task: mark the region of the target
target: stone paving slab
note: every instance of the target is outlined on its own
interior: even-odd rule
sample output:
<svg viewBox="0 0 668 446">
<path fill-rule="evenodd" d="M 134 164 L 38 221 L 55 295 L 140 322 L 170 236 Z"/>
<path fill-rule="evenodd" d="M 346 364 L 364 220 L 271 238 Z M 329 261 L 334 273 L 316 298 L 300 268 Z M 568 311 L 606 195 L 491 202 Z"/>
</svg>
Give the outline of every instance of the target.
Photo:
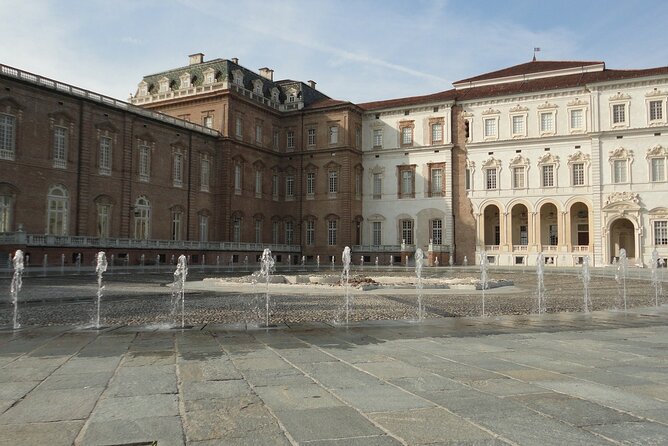
<svg viewBox="0 0 668 446">
<path fill-rule="evenodd" d="M 629 313 L 599 312 L 589 315 L 561 314 L 557 315 L 426 320 L 423 324 L 375 321 L 337 328 L 326 324 L 283 325 L 269 330 L 217 325 L 191 330 L 162 330 L 155 327 L 113 327 L 99 331 L 62 327 L 26 328 L 13 333 L 0 333 L 0 444 L 108 445 L 158 440 L 159 445 L 393 445 L 557 445 L 668 444 L 668 307 L 635 310 Z"/>
</svg>

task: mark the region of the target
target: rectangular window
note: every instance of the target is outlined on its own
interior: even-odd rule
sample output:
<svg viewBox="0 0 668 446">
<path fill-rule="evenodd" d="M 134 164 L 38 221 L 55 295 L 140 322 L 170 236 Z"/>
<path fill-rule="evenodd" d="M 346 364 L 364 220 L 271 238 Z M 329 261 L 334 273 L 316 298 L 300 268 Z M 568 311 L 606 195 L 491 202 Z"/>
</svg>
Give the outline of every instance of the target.
<svg viewBox="0 0 668 446">
<path fill-rule="evenodd" d="M 273 150 L 278 152 L 279 148 L 280 134 L 278 130 L 274 130 L 273 135 Z"/>
<path fill-rule="evenodd" d="M 256 218 L 255 223 L 255 243 L 258 243 L 256 244 L 262 243 L 262 220 Z"/>
<path fill-rule="evenodd" d="M 356 198 L 361 198 L 362 194 L 362 176 L 361 172 L 357 171 L 355 173 L 355 194 Z"/>
<path fill-rule="evenodd" d="M 413 244 L 413 220 L 402 220 L 401 225 L 402 243 L 409 245 Z"/>
<path fill-rule="evenodd" d="M 290 175 L 286 176 L 286 200 L 294 200 L 294 176 Z"/>
<path fill-rule="evenodd" d="M 471 188 L 471 172 L 470 168 L 466 168 L 465 173 L 465 188 L 466 190 L 470 190 Z"/>
<path fill-rule="evenodd" d="M 627 160 L 614 160 L 613 165 L 613 183 L 627 183 Z"/>
<path fill-rule="evenodd" d="M 497 132 L 496 127 L 496 118 L 488 118 L 484 120 L 484 136 L 487 137 L 492 137 L 496 136 Z"/>
<path fill-rule="evenodd" d="M 309 128 L 307 131 L 307 145 L 310 146 L 315 146 L 316 144 L 316 129 L 314 128 Z"/>
<path fill-rule="evenodd" d="M 378 246 L 382 245 L 382 222 L 378 221 L 374 221 L 373 223 L 372 221 L 372 241 L 374 246 Z"/>
<path fill-rule="evenodd" d="M 666 162 L 666 158 L 651 158 L 651 176 L 653 182 L 664 182 L 666 177 L 665 172 Z"/>
<path fill-rule="evenodd" d="M 176 187 L 181 187 L 183 182 L 182 173 L 183 175 L 183 155 L 179 153 L 175 153 L 173 156 L 173 185 Z"/>
<path fill-rule="evenodd" d="M 200 215 L 199 218 L 199 241 L 204 242 L 208 241 L 208 216 L 206 215 Z"/>
<path fill-rule="evenodd" d="M 373 175 L 373 199 L 381 199 L 382 197 L 382 176 L 380 173 L 376 173 L 374 174 Z"/>
<path fill-rule="evenodd" d="M 329 144 L 337 144 L 338 142 L 338 137 L 339 127 L 337 126 L 330 126 L 329 129 Z"/>
<path fill-rule="evenodd" d="M 260 170 L 256 170 L 255 175 L 255 194 L 257 198 L 261 197 L 262 193 L 262 184 L 263 178 L 262 171 Z"/>
<path fill-rule="evenodd" d="M 209 128 L 213 128 L 213 116 L 205 116 L 203 119 L 203 126 Z"/>
<path fill-rule="evenodd" d="M 383 133 L 381 129 L 374 129 L 373 132 L 373 147 L 376 148 L 382 148 L 383 142 Z"/>
<path fill-rule="evenodd" d="M 148 182 L 150 177 L 150 147 L 142 144 L 139 148 L 139 179 L 144 182 Z"/>
<path fill-rule="evenodd" d="M 658 246 L 664 246 L 668 245 L 668 221 L 662 220 L 664 221 L 654 221 L 654 244 Z"/>
<path fill-rule="evenodd" d="M 201 159 L 200 166 L 200 190 L 206 192 L 210 191 L 209 190 L 210 166 L 209 159 Z"/>
<path fill-rule="evenodd" d="M 278 200 L 279 194 L 279 177 L 277 174 L 273 174 L 272 177 L 272 197 L 274 201 Z"/>
<path fill-rule="evenodd" d="M 613 114 L 612 119 L 613 124 L 622 124 L 626 123 L 626 104 L 614 104 L 612 107 Z"/>
<path fill-rule="evenodd" d="M 235 132 L 237 139 L 243 139 L 243 121 L 241 117 L 236 117 L 236 123 Z"/>
<path fill-rule="evenodd" d="M 99 175 L 111 175 L 112 157 L 112 139 L 108 137 L 100 137 L 99 154 Z"/>
<path fill-rule="evenodd" d="M 109 237 L 110 233 L 110 214 L 111 206 L 106 204 L 101 204 L 97 206 L 98 216 L 98 237 L 103 237 L 101 238 Z"/>
<path fill-rule="evenodd" d="M 524 246 L 528 245 L 528 226 L 526 225 L 520 225 L 519 228 L 519 244 Z"/>
<path fill-rule="evenodd" d="M 242 175 L 241 165 L 239 164 L 235 164 L 234 167 L 234 186 L 235 194 L 240 194 L 242 189 L 242 179 L 241 175 Z"/>
<path fill-rule="evenodd" d="M 443 142 L 443 125 L 440 123 L 435 123 L 431 126 L 431 130 L 432 144 L 440 143 Z"/>
<path fill-rule="evenodd" d="M 554 185 L 554 165 L 549 164 L 551 165 L 546 165 L 542 166 L 542 186 L 545 187 L 553 187 Z"/>
<path fill-rule="evenodd" d="M 580 130 L 584 129 L 583 109 L 570 110 L 570 124 L 571 130 Z"/>
<path fill-rule="evenodd" d="M 513 188 L 516 189 L 521 189 L 525 188 L 525 169 L 524 165 L 519 167 L 514 167 L 513 170 Z"/>
<path fill-rule="evenodd" d="M 293 130 L 288 130 L 286 134 L 286 148 L 289 152 L 290 151 L 294 150 L 295 146 L 295 140 L 294 136 L 295 134 Z"/>
<path fill-rule="evenodd" d="M 540 131 L 543 133 L 550 133 L 554 131 L 554 114 L 551 112 L 544 113 L 540 113 Z"/>
<path fill-rule="evenodd" d="M 263 131 L 262 126 L 261 124 L 256 124 L 255 129 L 255 141 L 257 144 L 261 144 L 262 142 L 262 136 Z"/>
<path fill-rule="evenodd" d="M 292 221 L 288 221 L 286 222 L 285 223 L 285 244 L 291 245 L 294 241 L 294 224 Z"/>
<path fill-rule="evenodd" d="M 413 182 L 413 174 L 412 170 L 401 170 L 401 198 L 410 198 L 414 197 Z"/>
<path fill-rule="evenodd" d="M 279 234 L 280 224 L 278 221 L 274 221 L 273 223 L 272 221 L 272 243 L 275 244 L 279 244 Z"/>
<path fill-rule="evenodd" d="M 355 147 L 357 148 L 361 148 L 362 142 L 361 130 L 358 126 L 355 131 L 355 143 L 356 143 Z"/>
<path fill-rule="evenodd" d="M 59 168 L 66 168 L 67 157 L 68 133 L 67 128 L 58 126 L 54 128 L 54 144 L 53 151 L 54 167 Z"/>
<path fill-rule="evenodd" d="M 411 145 L 413 141 L 413 129 L 410 127 L 405 127 L 401 128 L 401 144 L 404 145 Z"/>
<path fill-rule="evenodd" d="M 336 171 L 329 171 L 328 176 L 328 190 L 329 194 L 336 194 L 338 191 L 338 172 Z"/>
<path fill-rule="evenodd" d="M 335 220 L 330 220 L 327 222 L 328 228 L 328 245 L 331 246 L 335 246 L 337 243 L 337 221 Z"/>
<path fill-rule="evenodd" d="M 431 237 L 433 244 L 438 245 L 442 245 L 442 219 L 435 219 L 431 221 Z"/>
<path fill-rule="evenodd" d="M 315 194 L 315 173 L 311 172 L 308 172 L 306 178 L 306 194 L 312 196 Z"/>
<path fill-rule="evenodd" d="M 488 190 L 492 190 L 497 189 L 497 170 L 495 169 L 486 169 L 485 171 L 486 183 L 486 189 Z"/>
<path fill-rule="evenodd" d="M 649 101 L 649 115 L 650 121 L 659 121 L 663 120 L 663 101 L 658 100 L 656 101 Z"/>
<path fill-rule="evenodd" d="M 305 240 L 305 244 L 308 246 L 312 246 L 314 245 L 314 241 L 315 223 L 313 220 L 308 220 L 307 222 L 306 220 Z"/>
<path fill-rule="evenodd" d="M 0 114 L 0 159 L 14 160 L 15 156 L 15 138 L 16 120 L 14 116 L 4 114 Z"/>
<path fill-rule="evenodd" d="M 172 215 L 172 240 L 181 240 L 182 213 L 180 212 L 174 212 Z"/>
<path fill-rule="evenodd" d="M 573 186 L 581 186 L 585 184 L 584 171 L 584 163 L 574 163 L 572 166 Z"/>
<path fill-rule="evenodd" d="M 525 117 L 521 115 L 514 115 L 516 116 L 512 116 L 512 132 L 514 136 L 520 135 L 524 135 L 525 133 Z"/>
<path fill-rule="evenodd" d="M 233 232 L 232 241 L 238 243 L 241 241 L 241 221 L 239 217 L 233 219 L 233 225 L 232 223 Z"/>
<path fill-rule="evenodd" d="M 431 185 L 430 193 L 432 197 L 442 196 L 443 180 L 443 169 L 439 168 L 432 168 L 431 171 L 431 180 L 430 187 Z"/>
</svg>

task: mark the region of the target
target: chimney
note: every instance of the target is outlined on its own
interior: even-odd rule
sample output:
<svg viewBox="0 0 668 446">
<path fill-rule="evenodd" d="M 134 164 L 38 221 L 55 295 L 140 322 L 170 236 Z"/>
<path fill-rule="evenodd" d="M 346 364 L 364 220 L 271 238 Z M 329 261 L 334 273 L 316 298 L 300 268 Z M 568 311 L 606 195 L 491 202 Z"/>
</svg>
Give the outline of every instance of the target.
<svg viewBox="0 0 668 446">
<path fill-rule="evenodd" d="M 259 73 L 262 77 L 267 79 L 271 81 L 273 81 L 273 70 L 268 68 L 269 67 L 264 67 L 259 69 Z"/>
<path fill-rule="evenodd" d="M 316 89 L 316 82 L 312 80 L 308 80 L 310 81 L 307 81 L 308 85 L 313 89 Z"/>
<path fill-rule="evenodd" d="M 196 53 L 188 56 L 189 58 L 189 65 L 193 65 L 203 63 L 204 54 L 202 53 Z"/>
<path fill-rule="evenodd" d="M 231 58 L 231 60 L 233 63 L 238 65 L 239 61 L 238 58 Z"/>
</svg>

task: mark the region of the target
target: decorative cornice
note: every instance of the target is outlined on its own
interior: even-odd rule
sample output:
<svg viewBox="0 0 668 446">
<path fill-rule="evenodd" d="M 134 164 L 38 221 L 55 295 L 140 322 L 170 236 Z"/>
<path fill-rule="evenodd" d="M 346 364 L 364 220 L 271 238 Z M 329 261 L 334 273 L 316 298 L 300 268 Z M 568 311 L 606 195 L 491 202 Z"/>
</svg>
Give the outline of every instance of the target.
<svg viewBox="0 0 668 446">
<path fill-rule="evenodd" d="M 529 110 L 528 107 L 521 106 L 520 104 L 515 105 L 517 106 L 512 107 L 509 111 L 510 113 L 525 112 Z"/>
<path fill-rule="evenodd" d="M 665 92 L 656 88 L 655 88 L 644 95 L 649 98 L 651 97 L 655 97 L 668 96 L 668 92 Z"/>
<path fill-rule="evenodd" d="M 574 100 L 568 102 L 567 105 L 567 106 L 571 107 L 578 106 L 583 106 L 588 105 L 588 102 L 586 101 L 580 100 L 579 98 L 575 98 Z"/>
<path fill-rule="evenodd" d="M 584 154 L 584 153 L 580 151 L 576 151 L 575 153 L 568 155 L 568 163 L 571 164 L 577 162 L 589 162 L 591 158 L 589 154 Z"/>
<path fill-rule="evenodd" d="M 529 163 L 529 159 L 524 157 L 520 154 L 518 154 L 510 161 L 509 165 L 512 167 L 513 166 L 527 166 Z"/>
<path fill-rule="evenodd" d="M 632 150 L 628 150 L 622 147 L 620 147 L 616 149 L 609 152 L 609 154 L 611 159 L 628 159 L 633 157 L 633 152 Z"/>
<path fill-rule="evenodd" d="M 501 161 L 493 157 L 489 157 L 486 161 L 483 162 L 482 167 L 485 168 L 499 168 L 501 165 Z"/>
<path fill-rule="evenodd" d="M 547 153 L 538 158 L 538 164 L 559 164 L 559 156 L 555 156 L 551 153 Z"/>
<path fill-rule="evenodd" d="M 668 156 L 668 150 L 659 144 L 657 144 L 648 150 L 647 153 L 646 157 L 648 158 L 653 157 Z"/>
<path fill-rule="evenodd" d="M 490 107 L 489 109 L 483 111 L 482 114 L 483 115 L 496 115 L 500 114 L 500 110 L 496 110 Z"/>
</svg>

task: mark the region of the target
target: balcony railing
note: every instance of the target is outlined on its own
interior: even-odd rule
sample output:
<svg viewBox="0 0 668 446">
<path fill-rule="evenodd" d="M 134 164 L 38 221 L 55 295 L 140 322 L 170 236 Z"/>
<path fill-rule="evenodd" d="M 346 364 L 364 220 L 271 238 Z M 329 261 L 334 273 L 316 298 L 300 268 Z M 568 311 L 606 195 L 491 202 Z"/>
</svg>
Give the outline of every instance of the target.
<svg viewBox="0 0 668 446">
<path fill-rule="evenodd" d="M 402 245 L 353 245 L 351 249 L 354 252 L 401 252 Z M 411 245 L 406 245 L 406 250 L 414 250 L 415 248 Z"/>
<path fill-rule="evenodd" d="M 528 250 L 528 245 L 513 245 L 513 251 L 516 252 L 527 252 Z"/>
<path fill-rule="evenodd" d="M 543 251 L 550 252 L 554 252 L 558 251 L 558 246 L 556 245 L 543 245 L 542 248 Z"/>
<path fill-rule="evenodd" d="M 572 246 L 572 251 L 575 252 L 588 252 L 589 250 L 589 246 L 587 245 L 576 245 Z"/>
<path fill-rule="evenodd" d="M 485 245 L 485 250 L 489 252 L 490 251 L 498 251 L 500 250 L 500 246 L 498 245 Z"/>
<path fill-rule="evenodd" d="M 35 235 L 18 232 L 0 234 L 0 244 L 11 244 L 31 246 L 98 248 L 121 248 L 144 249 L 178 249 L 220 251 L 256 251 L 260 252 L 267 248 L 275 252 L 301 252 L 301 245 L 251 243 L 241 242 L 213 242 L 165 240 L 142 240 L 122 238 L 107 238 L 80 236 Z"/>
</svg>

